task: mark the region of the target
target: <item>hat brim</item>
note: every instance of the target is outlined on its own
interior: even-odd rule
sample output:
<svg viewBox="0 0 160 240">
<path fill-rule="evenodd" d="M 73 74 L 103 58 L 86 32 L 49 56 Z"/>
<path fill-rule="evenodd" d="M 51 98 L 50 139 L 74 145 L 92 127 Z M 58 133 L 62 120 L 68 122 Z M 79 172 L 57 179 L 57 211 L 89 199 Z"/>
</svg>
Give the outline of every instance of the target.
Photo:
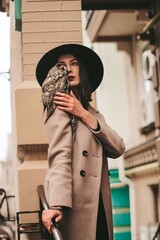
<svg viewBox="0 0 160 240">
<path fill-rule="evenodd" d="M 45 54 L 40 60 L 37 65 L 36 70 L 36 78 L 41 87 L 45 79 L 50 69 L 56 64 L 59 57 L 64 54 L 72 54 L 76 57 L 82 62 L 85 67 L 88 74 L 92 92 L 94 92 L 100 84 L 102 80 L 104 71 L 102 62 L 100 58 L 94 51 L 89 48 L 82 45 L 76 44 L 65 44 L 52 49 Z"/>
</svg>

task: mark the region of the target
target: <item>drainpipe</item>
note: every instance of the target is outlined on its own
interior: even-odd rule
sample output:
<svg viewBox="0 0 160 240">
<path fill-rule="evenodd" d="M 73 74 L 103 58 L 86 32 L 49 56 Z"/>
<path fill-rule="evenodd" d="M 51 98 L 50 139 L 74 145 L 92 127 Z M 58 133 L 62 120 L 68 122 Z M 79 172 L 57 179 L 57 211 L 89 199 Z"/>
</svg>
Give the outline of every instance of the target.
<svg viewBox="0 0 160 240">
<path fill-rule="evenodd" d="M 15 30 L 17 31 L 21 31 L 22 27 L 22 13 L 21 8 L 22 2 L 21 1 L 23 0 L 14 0 L 15 14 Z"/>
<path fill-rule="evenodd" d="M 135 189 L 134 182 L 132 180 L 125 176 L 124 169 L 124 159 L 122 158 L 120 158 L 118 164 L 119 174 L 119 178 L 122 182 L 123 183 L 127 183 L 125 184 L 129 185 L 129 190 L 130 202 L 131 224 L 131 232 L 132 240 L 136 240 L 138 239 L 137 235 L 136 220 L 136 212 L 135 195 Z"/>
</svg>

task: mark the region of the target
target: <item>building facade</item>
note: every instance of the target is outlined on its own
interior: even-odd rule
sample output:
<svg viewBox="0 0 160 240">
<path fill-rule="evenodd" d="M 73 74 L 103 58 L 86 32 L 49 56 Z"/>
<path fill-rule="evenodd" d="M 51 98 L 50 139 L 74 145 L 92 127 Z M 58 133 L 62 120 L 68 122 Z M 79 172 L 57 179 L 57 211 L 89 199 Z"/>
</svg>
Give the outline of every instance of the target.
<svg viewBox="0 0 160 240">
<path fill-rule="evenodd" d="M 115 166 L 111 162 L 111 170 L 118 168 L 120 179 L 129 186 L 130 201 L 131 231 L 131 239 L 145 239 L 152 240 L 158 227 L 160 220 L 160 157 L 159 153 L 160 145 L 160 76 L 159 68 L 160 54 L 159 48 L 160 40 L 159 24 L 160 26 L 160 5 L 158 1 L 147 2 L 143 1 L 144 6 L 138 6 L 135 1 L 135 7 L 127 5 L 115 5 L 108 1 L 108 5 L 106 9 L 101 5 L 101 11 L 88 11 L 86 28 L 93 47 L 98 51 L 106 65 L 106 77 L 110 78 L 97 90 L 97 103 L 103 114 L 110 117 L 118 128 L 116 121 L 121 123 L 121 131 L 126 143 L 126 150 L 124 154 L 124 160 Z M 114 227 L 115 232 L 122 233 L 130 231 L 124 228 L 130 225 L 128 223 L 123 225 L 122 221 L 119 223 L 115 222 Z M 111 110 L 117 106 L 118 120 Z M 115 237 L 115 239 L 130 239 L 130 235 L 125 238 Z M 119 72 L 118 79 L 116 79 L 116 72 Z M 112 55 L 115 54 L 114 60 Z M 116 92 L 115 96 L 112 92 Z"/>
<path fill-rule="evenodd" d="M 16 211 L 33 211 L 39 209 L 39 200 L 36 187 L 43 182 L 44 177 L 47 166 L 47 149 L 48 145 L 44 123 L 41 101 L 41 90 L 36 81 L 35 74 L 36 64 L 43 54 L 52 48 L 64 43 L 78 43 L 90 46 L 100 55 L 104 63 L 105 69 L 104 80 L 95 93 L 95 105 L 104 115 L 108 123 L 124 138 L 126 149 L 124 156 L 115 161 L 109 160 L 111 175 L 111 180 L 114 222 L 114 228 L 115 240 L 151 240 L 160 221 L 160 90 L 160 73 L 159 69 L 160 59 L 160 5 L 158 0 L 113 1 L 61 0 L 54 1 L 34 0 L 19 0 L 12 2 L 2 1 L 1 10 L 5 11 L 5 5 L 11 19 L 11 66 L 10 73 L 12 96 L 12 116 L 13 152 L 15 179 Z M 22 234 L 21 239 L 38 239 L 34 234 L 26 235 Z M 84 13 L 85 20 L 85 32 L 83 28 L 82 9 L 88 11 Z M 31 222 L 35 217 L 31 215 L 22 220 Z M 120 196 L 125 196 L 123 200 Z"/>
</svg>

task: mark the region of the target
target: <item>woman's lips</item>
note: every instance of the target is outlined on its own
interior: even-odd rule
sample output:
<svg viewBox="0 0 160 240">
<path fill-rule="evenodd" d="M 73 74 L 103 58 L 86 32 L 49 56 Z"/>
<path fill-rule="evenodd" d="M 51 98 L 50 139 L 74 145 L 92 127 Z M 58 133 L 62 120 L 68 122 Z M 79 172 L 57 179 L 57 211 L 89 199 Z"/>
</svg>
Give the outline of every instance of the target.
<svg viewBox="0 0 160 240">
<path fill-rule="evenodd" d="M 69 76 L 68 79 L 69 77 L 69 81 L 73 81 L 75 77 L 73 76 Z"/>
</svg>

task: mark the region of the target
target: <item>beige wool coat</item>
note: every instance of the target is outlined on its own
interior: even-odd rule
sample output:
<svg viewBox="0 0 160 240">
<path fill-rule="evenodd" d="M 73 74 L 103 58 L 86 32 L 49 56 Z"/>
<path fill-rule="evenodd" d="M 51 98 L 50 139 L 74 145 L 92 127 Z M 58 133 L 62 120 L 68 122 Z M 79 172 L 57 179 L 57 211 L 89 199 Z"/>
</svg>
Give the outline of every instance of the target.
<svg viewBox="0 0 160 240">
<path fill-rule="evenodd" d="M 64 211 L 63 218 L 60 224 L 64 240 L 96 240 L 96 230 L 99 194 L 101 190 L 105 210 L 109 234 L 109 240 L 113 240 L 113 233 L 112 216 L 110 190 L 108 166 L 107 157 L 116 158 L 123 154 L 124 150 L 124 145 L 123 141 L 119 135 L 105 123 L 103 116 L 96 110 L 92 107 L 90 105 L 88 111 L 98 120 L 100 127 L 100 131 L 93 131 L 80 120 L 78 121 L 75 133 L 72 135 L 70 119 L 69 115 L 63 111 L 56 109 L 54 113 L 47 122 L 47 130 L 49 143 L 48 156 L 49 167 L 46 174 L 45 181 L 45 192 L 50 206 L 65 206 L 68 210 Z"/>
</svg>

